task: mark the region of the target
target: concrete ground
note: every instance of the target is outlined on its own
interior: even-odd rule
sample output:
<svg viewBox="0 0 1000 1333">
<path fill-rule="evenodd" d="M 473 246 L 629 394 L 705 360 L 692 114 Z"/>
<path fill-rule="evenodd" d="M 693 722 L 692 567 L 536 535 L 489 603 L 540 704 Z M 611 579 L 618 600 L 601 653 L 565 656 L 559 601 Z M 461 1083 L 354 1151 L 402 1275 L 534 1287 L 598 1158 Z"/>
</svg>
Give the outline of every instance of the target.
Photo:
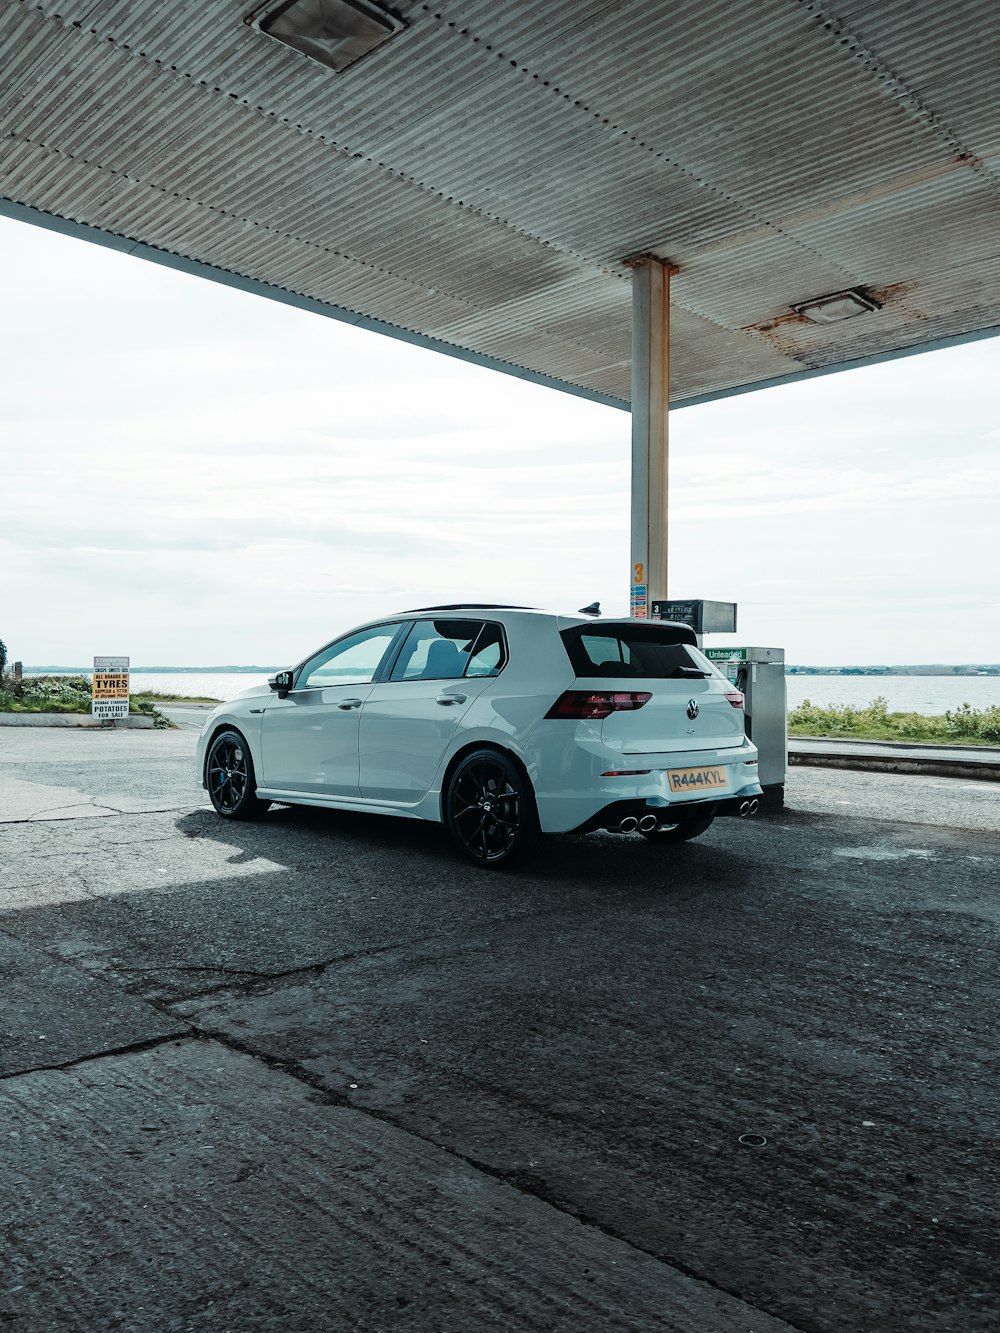
<svg viewBox="0 0 1000 1333">
<path fill-rule="evenodd" d="M 223 823 L 207 806 L 192 770 L 195 726 L 172 732 L 4 731 L 0 747 L 0 1325 L 17 1330 L 683 1330 L 687 1333 L 993 1331 L 1000 1326 L 997 967 L 1000 914 L 1000 793 L 995 783 L 793 768 L 784 813 L 764 821 L 720 821 L 696 842 L 667 849 L 616 834 L 552 840 L 523 872 L 487 875 L 457 859 L 437 827 L 277 807 L 258 825 Z"/>
</svg>

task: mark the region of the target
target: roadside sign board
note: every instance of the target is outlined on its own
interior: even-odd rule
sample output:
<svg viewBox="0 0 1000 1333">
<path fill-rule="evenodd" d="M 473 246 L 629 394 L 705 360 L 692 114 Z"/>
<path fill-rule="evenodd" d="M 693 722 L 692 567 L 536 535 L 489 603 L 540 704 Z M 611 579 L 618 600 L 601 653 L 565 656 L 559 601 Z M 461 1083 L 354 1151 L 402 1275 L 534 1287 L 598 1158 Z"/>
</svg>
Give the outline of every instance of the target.
<svg viewBox="0 0 1000 1333">
<path fill-rule="evenodd" d="M 129 709 L 129 657 L 94 656 L 92 695 L 92 717 L 104 720 L 127 717 Z"/>
</svg>

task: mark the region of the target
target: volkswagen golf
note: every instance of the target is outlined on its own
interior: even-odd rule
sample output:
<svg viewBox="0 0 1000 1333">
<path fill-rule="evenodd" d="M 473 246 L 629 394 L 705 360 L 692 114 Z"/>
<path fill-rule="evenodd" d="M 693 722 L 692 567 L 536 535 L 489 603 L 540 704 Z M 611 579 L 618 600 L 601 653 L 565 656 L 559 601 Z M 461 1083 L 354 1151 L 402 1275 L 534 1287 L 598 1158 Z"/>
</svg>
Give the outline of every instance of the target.
<svg viewBox="0 0 1000 1333">
<path fill-rule="evenodd" d="M 721 816 L 753 814 L 758 805 L 757 751 L 745 734 L 743 697 L 699 650 L 695 633 L 683 624 L 591 618 L 503 606 L 462 604 L 402 612 L 343 634 L 297 665 L 211 711 L 199 739 L 197 769 L 217 813 L 228 820 L 258 817 L 273 803 L 301 804 L 443 823 L 460 851 L 481 867 L 501 867 L 528 853 L 541 835 L 611 829 L 666 843 L 696 838 Z"/>
</svg>

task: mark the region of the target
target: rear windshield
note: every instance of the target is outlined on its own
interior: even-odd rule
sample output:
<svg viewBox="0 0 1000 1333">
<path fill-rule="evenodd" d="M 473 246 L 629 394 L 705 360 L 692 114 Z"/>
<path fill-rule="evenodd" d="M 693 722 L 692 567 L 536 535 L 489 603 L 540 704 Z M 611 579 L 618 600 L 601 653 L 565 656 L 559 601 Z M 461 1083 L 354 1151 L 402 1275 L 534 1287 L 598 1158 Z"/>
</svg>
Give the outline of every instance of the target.
<svg viewBox="0 0 1000 1333">
<path fill-rule="evenodd" d="M 626 678 L 662 679 L 715 674 L 715 670 L 693 645 L 684 641 L 692 632 L 684 627 L 649 625 L 586 625 L 573 627 L 560 632 L 575 674 L 579 678 Z"/>
</svg>

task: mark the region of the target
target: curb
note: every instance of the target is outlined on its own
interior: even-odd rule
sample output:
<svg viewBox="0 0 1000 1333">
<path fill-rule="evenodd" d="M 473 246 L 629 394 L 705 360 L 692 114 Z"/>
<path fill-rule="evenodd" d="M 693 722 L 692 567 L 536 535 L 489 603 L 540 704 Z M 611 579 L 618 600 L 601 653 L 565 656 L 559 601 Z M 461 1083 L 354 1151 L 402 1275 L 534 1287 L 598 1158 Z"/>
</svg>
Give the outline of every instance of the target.
<svg viewBox="0 0 1000 1333">
<path fill-rule="evenodd" d="M 901 774 L 911 774 L 952 778 L 962 778 L 975 781 L 1000 782 L 1000 760 L 980 761 L 969 759 L 921 758 L 848 754 L 797 750 L 788 752 L 788 764 Z"/>
<path fill-rule="evenodd" d="M 936 756 L 940 752 L 946 759 L 950 754 L 975 760 L 979 755 L 990 757 L 994 762 L 1000 762 L 1000 747 L 992 745 L 972 746 L 956 743 L 921 741 L 878 740 L 850 737 L 811 736 L 789 735 L 788 740 L 790 745 L 831 744 L 869 749 L 882 748 L 910 751 L 916 749 L 933 751 Z"/>
</svg>

